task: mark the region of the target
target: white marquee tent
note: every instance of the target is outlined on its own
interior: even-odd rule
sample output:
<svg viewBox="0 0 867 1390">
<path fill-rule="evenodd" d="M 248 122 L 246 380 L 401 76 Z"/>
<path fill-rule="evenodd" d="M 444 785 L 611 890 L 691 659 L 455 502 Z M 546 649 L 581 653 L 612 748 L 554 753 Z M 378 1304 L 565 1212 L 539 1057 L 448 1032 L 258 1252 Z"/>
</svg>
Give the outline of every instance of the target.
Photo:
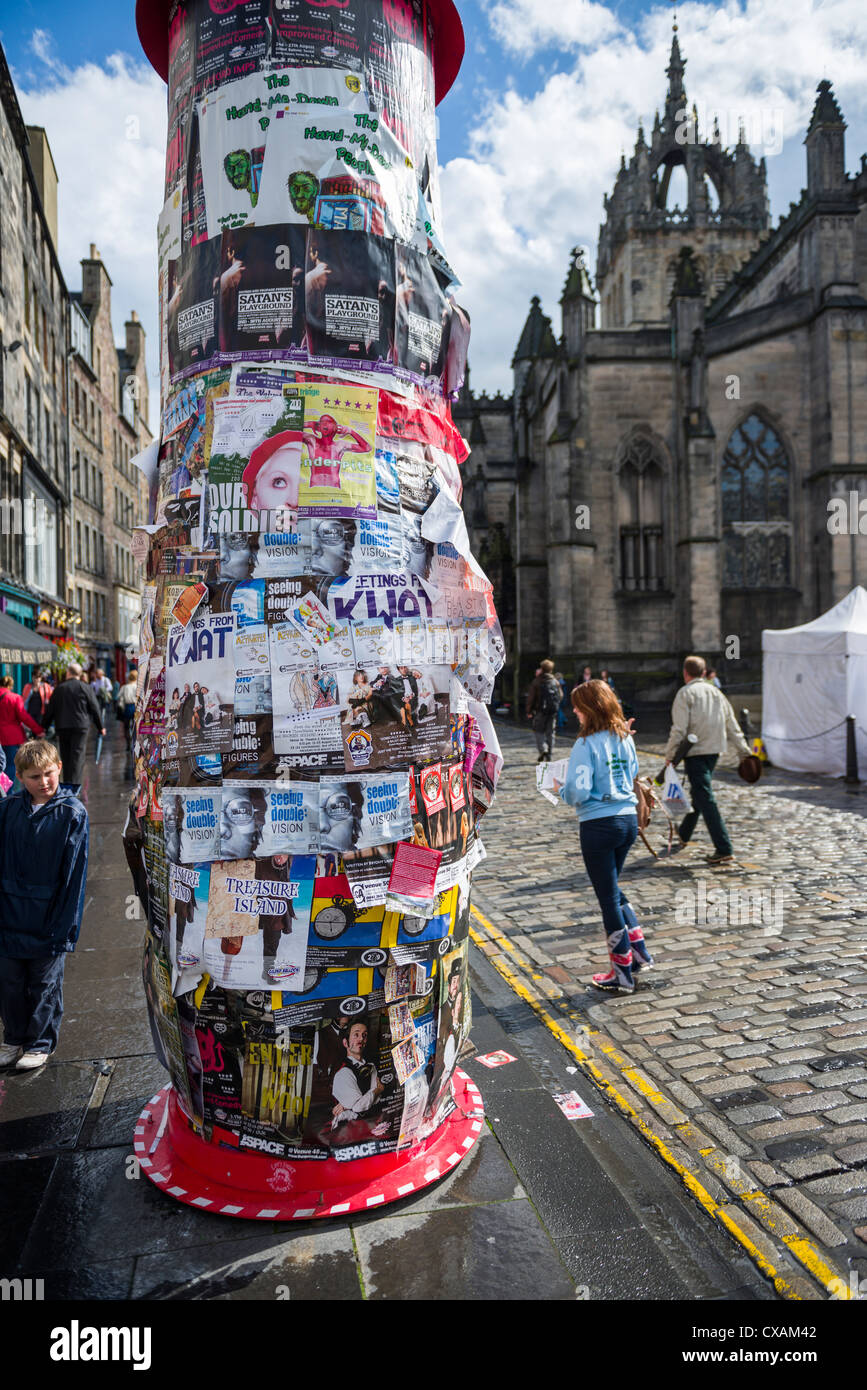
<svg viewBox="0 0 867 1390">
<path fill-rule="evenodd" d="M 813 621 L 788 629 L 765 629 L 762 634 L 763 662 L 763 696 L 762 735 L 771 763 L 785 769 L 843 776 L 846 771 L 846 718 L 855 716 L 859 776 L 867 778 L 867 590 L 857 585 L 835 606 Z"/>
</svg>

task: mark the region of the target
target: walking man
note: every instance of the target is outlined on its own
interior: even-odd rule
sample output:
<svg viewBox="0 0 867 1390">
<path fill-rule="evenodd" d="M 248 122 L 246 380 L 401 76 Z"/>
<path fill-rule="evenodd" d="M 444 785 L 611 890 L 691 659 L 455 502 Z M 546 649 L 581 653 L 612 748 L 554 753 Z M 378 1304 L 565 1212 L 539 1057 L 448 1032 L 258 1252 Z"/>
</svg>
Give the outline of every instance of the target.
<svg viewBox="0 0 867 1390">
<path fill-rule="evenodd" d="M 540 663 L 539 673 L 534 679 L 528 692 L 526 709 L 527 717 L 532 719 L 539 757 L 537 761 L 541 763 L 553 758 L 555 721 L 562 696 L 561 687 L 553 675 L 554 667 L 553 661 L 546 659 Z"/>
<path fill-rule="evenodd" d="M 106 733 L 99 706 L 91 688 L 81 680 L 82 668 L 76 663 L 70 663 L 67 669 L 67 678 L 57 686 L 48 703 L 45 713 L 45 728 L 53 723 L 56 729 L 62 764 L 63 785 L 71 786 L 76 792 L 80 791 L 83 776 L 88 724 L 93 723 L 99 735 L 104 738 Z"/>
<path fill-rule="evenodd" d="M 726 749 L 727 739 L 732 741 L 741 757 L 749 756 L 750 751 L 727 697 L 706 677 L 706 665 L 703 657 L 692 655 L 686 658 L 683 669 L 684 686 L 677 692 L 672 707 L 672 726 L 665 752 L 666 767 L 673 762 L 688 735 L 695 736 L 684 759 L 684 765 L 690 785 L 693 808 L 683 819 L 677 831 L 682 845 L 686 845 L 694 832 L 699 816 L 703 816 L 714 845 L 714 853 L 706 859 L 710 865 L 731 863 L 733 850 L 726 826 L 714 797 L 711 779 L 718 757 Z"/>
</svg>

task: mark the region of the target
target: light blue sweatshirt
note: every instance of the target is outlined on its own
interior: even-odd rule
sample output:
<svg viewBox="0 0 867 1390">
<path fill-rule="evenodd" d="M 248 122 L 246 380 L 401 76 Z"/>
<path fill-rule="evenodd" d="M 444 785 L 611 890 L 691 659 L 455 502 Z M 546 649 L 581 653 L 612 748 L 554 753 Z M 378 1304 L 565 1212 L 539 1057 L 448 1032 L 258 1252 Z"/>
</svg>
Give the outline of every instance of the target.
<svg viewBox="0 0 867 1390">
<path fill-rule="evenodd" d="M 632 789 L 633 779 L 638 773 L 638 760 L 632 736 L 622 739 L 608 731 L 601 731 L 585 737 L 578 736 L 570 756 L 566 779 L 558 794 L 565 803 L 576 808 L 579 822 L 610 816 L 636 814 L 637 798 Z"/>
</svg>

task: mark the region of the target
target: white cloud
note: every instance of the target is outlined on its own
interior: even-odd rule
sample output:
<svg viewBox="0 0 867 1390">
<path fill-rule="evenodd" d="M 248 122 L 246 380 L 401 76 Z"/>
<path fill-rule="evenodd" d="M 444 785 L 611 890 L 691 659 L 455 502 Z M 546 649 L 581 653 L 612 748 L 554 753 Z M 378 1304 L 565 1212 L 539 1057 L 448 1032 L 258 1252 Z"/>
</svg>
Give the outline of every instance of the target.
<svg viewBox="0 0 867 1390">
<path fill-rule="evenodd" d="M 487 0 L 486 9 L 491 28 L 506 48 L 526 57 L 539 48 L 554 45 L 562 48 L 591 46 L 618 32 L 621 26 L 614 14 L 607 7 L 592 0 L 565 0 L 559 5 L 552 4 L 550 0 Z"/>
<path fill-rule="evenodd" d="M 90 244 L 95 242 L 112 280 L 112 316 L 117 344 L 124 344 L 123 323 L 135 307 L 147 333 L 148 370 L 151 383 L 151 425 L 158 417 L 158 338 L 156 224 L 163 200 L 166 129 L 166 93 L 164 84 L 150 68 L 118 53 L 107 58 L 102 66 L 91 63 L 70 70 L 55 59 L 53 41 L 45 30 L 36 30 L 30 44 L 46 68 L 44 84 L 31 79 L 16 88 L 25 122 L 45 127 L 58 173 L 59 256 L 69 290 L 81 289 L 80 259 L 89 255 Z"/>
<path fill-rule="evenodd" d="M 604 193 L 611 191 L 622 148 L 630 158 L 640 116 L 649 142 L 655 109 L 664 107 L 671 36 L 671 12 L 651 11 L 635 34 L 614 30 L 591 49 L 575 54 L 570 71 L 551 74 L 535 91 L 523 95 L 513 87 L 489 96 L 484 115 L 467 135 L 467 155 L 449 161 L 441 171 L 446 246 L 465 287 L 460 297 L 472 316 L 471 360 L 473 389 L 510 388 L 509 362 L 534 294 L 539 295 L 559 337 L 559 301 L 573 244 L 592 248 L 588 261 L 593 268 Z M 867 47 L 861 0 L 824 0 L 820 8 L 809 0 L 732 0 L 723 7 L 689 2 L 678 9 L 678 24 L 688 102 L 696 101 L 701 116 L 719 113 L 724 143 L 735 143 L 738 115 L 746 117 L 748 139 L 765 131 L 765 148 L 752 151 L 766 154 L 772 217 L 775 223 L 806 182 L 804 139 L 818 80 L 828 75 L 847 122 L 847 164 L 851 171 L 867 141 L 867 107 L 862 76 Z M 489 13 L 498 23 L 526 21 L 529 42 L 540 43 L 573 11 L 571 5 L 552 6 L 549 0 L 490 0 Z M 774 154 L 773 129 L 782 121 L 783 151 Z M 561 34 L 562 46 L 575 41 L 570 16 Z M 505 43 L 514 31 L 507 28 L 497 36 Z"/>
</svg>

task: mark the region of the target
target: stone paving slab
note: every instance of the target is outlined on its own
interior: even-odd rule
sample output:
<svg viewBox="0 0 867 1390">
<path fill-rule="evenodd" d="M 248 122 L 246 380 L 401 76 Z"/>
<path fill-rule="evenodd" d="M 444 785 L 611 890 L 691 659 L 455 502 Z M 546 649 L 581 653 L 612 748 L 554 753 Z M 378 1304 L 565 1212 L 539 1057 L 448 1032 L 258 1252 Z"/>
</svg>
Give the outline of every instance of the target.
<svg viewBox="0 0 867 1390">
<path fill-rule="evenodd" d="M 645 1112 L 676 1143 L 678 1130 L 694 1125 L 721 1161 L 729 1191 L 762 1187 L 775 1210 L 758 1221 L 783 1250 L 788 1221 L 810 1237 L 820 1256 L 842 1271 L 866 1255 L 863 1224 L 867 1211 L 867 906 L 863 886 L 867 865 L 867 787 L 853 792 L 837 780 L 769 770 L 755 788 L 737 779 L 734 757 L 722 757 L 714 786 L 735 847 L 735 865 L 712 870 L 703 857 L 713 850 L 702 822 L 688 849 L 654 859 L 639 840 L 624 869 L 623 884 L 650 941 L 657 964 L 632 996 L 602 995 L 588 984 L 591 974 L 607 965 L 600 913 L 581 860 L 575 815 L 566 808 L 553 807 L 534 792 L 535 751 L 530 734 L 502 725 L 499 729 L 506 762 L 495 801 L 481 828 L 488 856 L 474 878 L 474 901 L 508 944 L 479 932 L 486 955 L 507 964 L 539 1002 L 576 1028 L 585 1025 L 595 1047 L 622 1053 L 621 1086 L 637 1063 L 645 1074 L 645 1089 L 637 1088 Z M 656 774 L 662 764 L 662 744 L 643 744 L 638 730 L 642 773 Z M 667 842 L 667 821 L 657 810 L 647 836 L 658 850 Z"/>
</svg>

